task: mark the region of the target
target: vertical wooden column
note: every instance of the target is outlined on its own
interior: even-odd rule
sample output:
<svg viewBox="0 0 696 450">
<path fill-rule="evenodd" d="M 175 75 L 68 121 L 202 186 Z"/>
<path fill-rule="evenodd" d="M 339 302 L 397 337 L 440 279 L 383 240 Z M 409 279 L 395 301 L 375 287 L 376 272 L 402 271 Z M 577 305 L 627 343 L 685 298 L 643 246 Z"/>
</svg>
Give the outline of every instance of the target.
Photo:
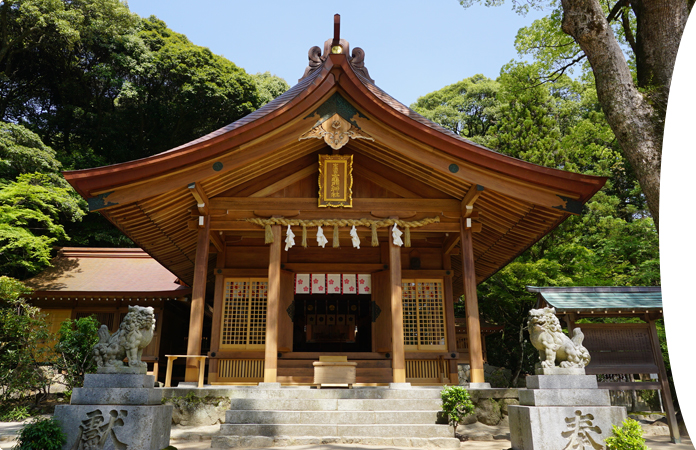
<svg viewBox="0 0 696 450">
<path fill-rule="evenodd" d="M 447 341 L 447 348 L 449 353 L 457 353 L 456 330 L 454 311 L 454 303 L 452 281 L 451 274 L 443 278 L 444 279 L 445 320 Z M 448 376 L 450 381 L 454 386 L 459 384 L 457 359 L 450 359 L 447 364 L 448 366 Z M 442 257 L 443 263 L 443 269 L 451 271 L 451 264 L 450 255 L 443 253 Z"/>
<path fill-rule="evenodd" d="M 467 336 L 469 350 L 470 370 L 470 383 L 481 383 L 485 382 L 484 378 L 482 345 L 476 284 L 476 280 L 473 251 L 473 234 L 471 228 L 465 228 L 466 219 L 462 218 L 460 223 L 462 259 L 463 282 L 466 312 Z"/>
<path fill-rule="evenodd" d="M 391 332 L 392 348 L 393 356 L 392 354 L 393 383 L 404 383 L 406 378 L 405 375 L 405 364 L 404 345 L 403 322 L 402 287 L 401 260 L 401 246 L 394 245 L 390 235 L 388 236 L 389 244 L 390 291 L 391 305 L 391 321 L 392 327 Z"/>
<path fill-rule="evenodd" d="M 681 443 L 681 439 L 678 424 L 676 418 L 675 411 L 671 391 L 665 366 L 655 320 L 651 318 L 645 318 L 649 325 L 650 336 L 653 349 L 654 359 L 660 372 L 659 377 L 662 389 L 661 392 L 663 399 L 663 404 L 666 412 L 666 416 L 670 432 L 670 439 L 672 443 Z"/>
<path fill-rule="evenodd" d="M 187 355 L 191 355 L 200 356 L 205 306 L 205 301 L 208 261 L 210 241 L 210 218 L 204 215 L 204 223 L 203 228 L 199 229 L 198 234 L 191 303 L 189 330 L 187 350 Z M 185 381 L 190 382 L 198 382 L 198 361 L 193 358 L 187 358 L 185 377 Z"/>
<path fill-rule="evenodd" d="M 272 225 L 272 229 L 274 241 L 270 246 L 270 253 L 268 273 L 268 287 L 266 321 L 265 351 L 264 382 L 276 382 L 277 378 L 277 360 L 278 338 L 278 319 L 281 289 L 281 246 L 282 242 L 280 225 Z"/>
<path fill-rule="evenodd" d="M 226 255 L 225 254 L 226 249 L 223 245 L 223 249 L 217 253 L 216 260 L 215 287 L 210 349 L 209 370 L 208 379 L 209 383 L 217 381 L 218 373 L 218 359 L 215 357 L 220 347 L 221 322 L 224 299 L 224 275 L 221 273 L 225 266 Z"/>
</svg>

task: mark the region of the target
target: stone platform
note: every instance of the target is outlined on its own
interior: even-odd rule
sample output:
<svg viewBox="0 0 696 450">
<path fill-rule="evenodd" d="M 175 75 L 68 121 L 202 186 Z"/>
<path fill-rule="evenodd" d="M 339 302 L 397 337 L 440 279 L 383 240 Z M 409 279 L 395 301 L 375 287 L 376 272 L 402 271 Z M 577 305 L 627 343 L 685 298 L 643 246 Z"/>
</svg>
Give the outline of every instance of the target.
<svg viewBox="0 0 696 450">
<path fill-rule="evenodd" d="M 595 375 L 536 375 L 527 377 L 527 390 L 519 390 L 520 404 L 508 406 L 512 449 L 517 450 L 540 450 L 574 448 L 599 449 L 604 448 L 604 439 L 612 435 L 612 425 L 620 425 L 626 417 L 626 408 L 611 406 L 609 392 L 598 388 Z"/>
<path fill-rule="evenodd" d="M 160 450 L 168 446 L 171 428 L 172 405 L 162 405 L 162 391 L 154 389 L 154 377 L 140 374 L 88 374 L 85 378 L 84 387 L 75 389 L 72 396 L 70 405 L 56 406 L 55 415 L 67 437 L 67 442 L 63 448 L 65 450 L 77 448 L 91 448 L 103 450 L 118 450 L 126 448 L 130 450 Z"/>
</svg>

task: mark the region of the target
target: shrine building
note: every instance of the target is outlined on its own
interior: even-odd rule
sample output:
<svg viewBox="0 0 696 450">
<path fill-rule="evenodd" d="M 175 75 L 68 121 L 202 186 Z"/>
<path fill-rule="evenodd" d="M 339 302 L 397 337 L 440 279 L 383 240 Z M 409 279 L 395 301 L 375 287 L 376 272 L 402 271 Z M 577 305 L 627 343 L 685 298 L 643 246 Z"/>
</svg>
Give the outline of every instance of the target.
<svg viewBox="0 0 696 450">
<path fill-rule="evenodd" d="M 475 286 L 495 273 L 581 208 L 604 184 L 606 179 L 537 166 L 490 150 L 453 133 L 415 113 L 377 87 L 365 64 L 365 52 L 340 38 L 336 22 L 333 38 L 309 50 L 309 63 L 300 81 L 281 96 L 240 120 L 193 141 L 151 157 L 105 167 L 63 173 L 66 179 L 89 202 L 90 210 L 99 212 L 192 290 L 186 354 L 208 356 L 208 384 L 253 384 L 264 381 L 286 384 L 312 384 L 312 364 L 324 355 L 342 355 L 357 363 L 357 383 L 369 385 L 404 382 L 415 384 L 458 384 L 457 362 L 471 364 L 471 383 L 484 383 L 482 334 Z M 187 358 L 186 381 L 197 381 L 196 359 Z M 455 322 L 454 303 L 465 301 L 466 320 Z"/>
</svg>

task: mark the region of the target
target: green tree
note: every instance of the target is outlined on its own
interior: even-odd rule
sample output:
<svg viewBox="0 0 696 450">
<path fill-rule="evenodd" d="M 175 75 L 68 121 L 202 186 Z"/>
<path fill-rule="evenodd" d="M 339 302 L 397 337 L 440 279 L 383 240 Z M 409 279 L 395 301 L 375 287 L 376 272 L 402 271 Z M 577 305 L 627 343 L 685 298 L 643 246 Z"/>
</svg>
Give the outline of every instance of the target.
<svg viewBox="0 0 696 450">
<path fill-rule="evenodd" d="M 410 108 L 427 118 L 464 137 L 474 140 L 487 134 L 490 128 L 494 125 L 500 102 L 498 98 L 499 83 L 482 75 L 478 74 L 419 98 Z"/>
<path fill-rule="evenodd" d="M 670 84 L 680 40 L 695 0 L 620 0 L 609 2 L 594 0 L 536 0 L 525 2 L 512 0 L 514 9 L 523 14 L 531 8 L 550 10 L 549 15 L 520 30 L 516 42 L 518 51 L 523 55 L 531 55 L 547 69 L 539 80 L 552 80 L 576 64 L 586 60 L 593 73 L 599 103 L 623 153 L 634 169 L 656 226 L 659 224 L 659 187 L 663 130 Z M 501 5 L 505 0 L 459 0 L 466 8 L 476 2 L 491 6 Z"/>
<path fill-rule="evenodd" d="M 49 360 L 48 349 L 41 345 L 50 339 L 46 322 L 42 320 L 39 309 L 28 304 L 23 297 L 31 292 L 20 281 L 4 276 L 0 276 L 0 404 L 8 405 L 14 400 L 23 398 L 35 392 L 44 390 L 49 383 L 47 372 L 42 369 L 42 363 Z"/>
<path fill-rule="evenodd" d="M 263 73 L 259 73 L 252 75 L 255 81 L 259 92 L 259 101 L 260 99 L 259 107 L 269 102 L 282 94 L 290 88 L 288 84 L 284 79 L 272 74 L 268 71 Z"/>
<path fill-rule="evenodd" d="M 59 339 L 53 350 L 59 355 L 54 366 L 63 376 L 63 383 L 71 390 L 82 387 L 85 374 L 96 372 L 96 364 L 93 358 L 93 348 L 99 341 L 98 332 L 100 325 L 99 321 L 93 316 L 88 316 L 71 321 L 67 320 L 62 323 L 58 333 Z"/>
<path fill-rule="evenodd" d="M 65 242 L 69 240 L 63 224 L 79 221 L 85 213 L 86 204 L 59 174 L 60 163 L 55 159 L 55 154 L 51 148 L 44 145 L 36 135 L 23 127 L 15 124 L 0 123 L 0 207 L 0 271 L 5 274 L 23 279 L 37 272 L 50 264 L 52 245 L 58 242 Z"/>
</svg>

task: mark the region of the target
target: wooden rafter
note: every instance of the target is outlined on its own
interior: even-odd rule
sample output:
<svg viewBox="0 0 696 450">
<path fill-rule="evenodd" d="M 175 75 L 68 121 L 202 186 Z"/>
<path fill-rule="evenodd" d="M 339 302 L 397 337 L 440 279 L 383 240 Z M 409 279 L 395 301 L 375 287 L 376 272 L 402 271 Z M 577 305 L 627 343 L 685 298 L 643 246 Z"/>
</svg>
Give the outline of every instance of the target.
<svg viewBox="0 0 696 450">
<path fill-rule="evenodd" d="M 313 174 L 318 172 L 318 162 L 311 165 L 288 176 L 250 195 L 249 197 L 266 197 L 287 187 Z"/>
<path fill-rule="evenodd" d="M 484 187 L 478 184 L 471 187 L 464 197 L 462 201 L 462 213 L 463 217 L 470 217 L 473 212 L 474 204 L 483 192 L 484 191 Z"/>
<path fill-rule="evenodd" d="M 189 191 L 196 200 L 198 209 L 200 214 L 204 215 L 208 214 L 209 206 L 209 200 L 204 190 L 199 183 L 193 182 L 188 185 Z"/>
</svg>

